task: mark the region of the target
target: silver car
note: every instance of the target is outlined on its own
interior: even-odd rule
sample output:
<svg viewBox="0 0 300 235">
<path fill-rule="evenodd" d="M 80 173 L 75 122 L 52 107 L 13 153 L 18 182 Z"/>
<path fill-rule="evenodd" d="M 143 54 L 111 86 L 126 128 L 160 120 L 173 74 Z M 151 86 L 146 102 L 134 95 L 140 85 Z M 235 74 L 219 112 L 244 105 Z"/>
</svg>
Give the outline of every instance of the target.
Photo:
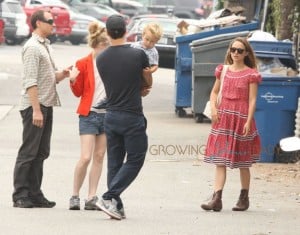
<svg viewBox="0 0 300 235">
<path fill-rule="evenodd" d="M 104 23 L 91 16 L 85 15 L 86 14 L 81 14 L 77 9 L 70 7 L 69 9 L 72 28 L 71 34 L 67 36 L 61 36 L 60 35 L 59 40 L 64 41 L 69 41 L 74 45 L 78 45 L 82 43 L 87 43 L 86 38 L 88 34 L 88 29 L 90 22 L 95 22 L 95 21 L 102 25 L 104 27 L 106 27 Z"/>
</svg>

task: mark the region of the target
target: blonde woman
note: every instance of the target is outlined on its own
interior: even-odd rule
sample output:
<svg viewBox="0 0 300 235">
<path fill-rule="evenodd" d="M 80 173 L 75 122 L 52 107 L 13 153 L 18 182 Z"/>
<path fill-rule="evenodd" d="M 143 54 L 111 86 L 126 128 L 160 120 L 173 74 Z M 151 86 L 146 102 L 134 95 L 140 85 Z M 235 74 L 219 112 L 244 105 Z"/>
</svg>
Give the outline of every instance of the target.
<svg viewBox="0 0 300 235">
<path fill-rule="evenodd" d="M 80 210 L 80 198 L 79 193 L 84 181 L 87 171 L 88 166 L 92 160 L 92 163 L 89 174 L 89 179 L 88 196 L 83 209 L 90 210 L 95 210 L 96 208 L 95 204 L 98 200 L 96 193 L 99 180 L 102 172 L 103 160 L 106 150 L 106 137 L 104 133 L 104 128 L 103 124 L 105 113 L 105 108 L 106 96 L 105 89 L 96 67 L 95 60 L 98 55 L 109 46 L 109 42 L 105 28 L 100 26 L 97 22 L 92 22 L 89 27 L 88 44 L 92 49 L 91 53 L 77 61 L 75 66 L 72 69 L 70 77 L 70 86 L 73 93 L 76 97 L 80 97 L 80 102 L 77 111 L 79 115 L 79 131 L 81 146 L 81 153 L 80 158 L 76 165 L 74 174 L 73 193 L 69 203 L 69 210 Z"/>
</svg>

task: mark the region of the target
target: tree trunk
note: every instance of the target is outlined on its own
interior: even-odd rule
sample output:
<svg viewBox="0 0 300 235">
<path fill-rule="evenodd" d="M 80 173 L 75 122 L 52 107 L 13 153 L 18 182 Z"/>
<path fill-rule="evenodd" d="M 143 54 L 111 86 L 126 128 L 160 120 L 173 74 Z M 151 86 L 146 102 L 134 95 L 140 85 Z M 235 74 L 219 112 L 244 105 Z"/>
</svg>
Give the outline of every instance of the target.
<svg viewBox="0 0 300 235">
<path fill-rule="evenodd" d="M 275 28 L 277 28 L 276 33 L 276 37 L 278 40 L 282 40 L 286 39 L 293 40 L 293 32 L 292 28 L 293 22 L 293 15 L 295 4 L 297 0 L 280 0 L 280 5 L 281 13 L 280 22 L 278 26 Z"/>
</svg>

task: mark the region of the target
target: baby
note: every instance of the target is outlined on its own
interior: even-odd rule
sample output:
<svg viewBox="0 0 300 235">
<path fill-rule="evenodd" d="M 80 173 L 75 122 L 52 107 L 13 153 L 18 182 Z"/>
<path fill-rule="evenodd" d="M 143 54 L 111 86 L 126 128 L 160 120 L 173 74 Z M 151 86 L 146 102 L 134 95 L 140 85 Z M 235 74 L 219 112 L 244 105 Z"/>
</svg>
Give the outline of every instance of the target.
<svg viewBox="0 0 300 235">
<path fill-rule="evenodd" d="M 159 55 L 157 50 L 155 47 L 155 45 L 160 39 L 162 37 L 163 31 L 160 25 L 156 23 L 149 23 L 144 27 L 142 35 L 142 40 L 131 44 L 132 47 L 137 48 L 144 50 L 148 57 L 150 66 L 150 72 L 153 73 L 158 69 Z"/>
</svg>

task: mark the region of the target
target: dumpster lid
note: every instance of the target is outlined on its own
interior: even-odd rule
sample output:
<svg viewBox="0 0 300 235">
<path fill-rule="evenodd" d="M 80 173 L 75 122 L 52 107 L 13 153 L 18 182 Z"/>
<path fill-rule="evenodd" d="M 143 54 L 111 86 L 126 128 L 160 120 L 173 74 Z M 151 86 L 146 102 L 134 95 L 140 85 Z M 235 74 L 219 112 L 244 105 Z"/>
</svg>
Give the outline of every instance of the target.
<svg viewBox="0 0 300 235">
<path fill-rule="evenodd" d="M 298 76 L 284 76 L 279 74 L 269 73 L 260 72 L 262 77 L 262 80 L 265 81 L 269 81 L 286 82 L 292 82 L 296 84 L 294 85 L 300 85 L 300 77 Z"/>
<path fill-rule="evenodd" d="M 220 41 L 231 40 L 237 37 L 244 37 L 248 35 L 249 35 L 250 31 L 244 31 L 240 32 L 237 32 L 221 34 L 208 37 L 192 41 L 190 44 L 190 47 L 195 47 L 203 45 L 206 45 L 218 42 Z"/>
<path fill-rule="evenodd" d="M 191 42 L 194 40 L 195 40 L 221 34 L 237 32 L 243 31 L 247 31 L 257 30 L 259 27 L 259 23 L 258 21 L 254 21 L 250 23 L 249 23 L 232 26 L 220 27 L 216 27 L 213 29 L 209 29 L 211 30 L 206 29 L 198 33 L 193 34 L 176 36 L 175 39 L 175 43 Z"/>
<path fill-rule="evenodd" d="M 255 40 L 251 40 L 251 38 L 248 40 L 252 47 L 254 51 L 261 51 L 267 53 L 281 53 L 292 54 L 293 50 L 293 43 L 290 41 L 270 41 L 266 40 L 262 41 Z"/>
<path fill-rule="evenodd" d="M 276 58 L 290 59 L 294 60 L 295 59 L 293 55 L 291 54 L 289 54 L 281 52 L 272 52 L 260 51 L 256 51 L 255 49 L 255 55 L 258 57 L 271 58 L 278 57 Z"/>
</svg>

